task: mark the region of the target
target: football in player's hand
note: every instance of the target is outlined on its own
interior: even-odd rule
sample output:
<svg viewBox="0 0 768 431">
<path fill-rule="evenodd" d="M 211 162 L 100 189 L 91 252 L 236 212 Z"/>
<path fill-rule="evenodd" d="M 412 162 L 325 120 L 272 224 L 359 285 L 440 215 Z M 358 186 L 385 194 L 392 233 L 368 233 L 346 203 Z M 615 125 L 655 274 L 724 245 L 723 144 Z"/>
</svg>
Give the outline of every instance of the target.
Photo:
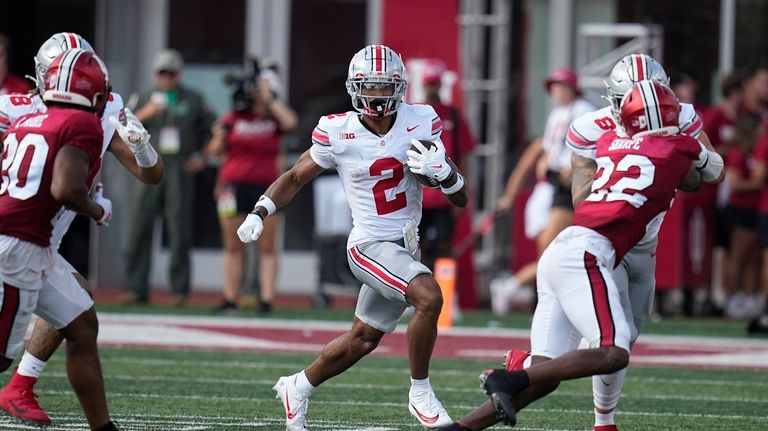
<svg viewBox="0 0 768 431">
<path fill-rule="evenodd" d="M 436 179 L 412 172 L 411 172 L 414 176 L 424 187 L 435 188 L 439 187 L 440 185 Z M 436 145 L 434 142 L 426 140 L 418 140 L 426 149 L 430 149 Z M 421 153 L 421 151 L 417 146 L 411 145 L 410 149 L 416 152 Z"/>
</svg>

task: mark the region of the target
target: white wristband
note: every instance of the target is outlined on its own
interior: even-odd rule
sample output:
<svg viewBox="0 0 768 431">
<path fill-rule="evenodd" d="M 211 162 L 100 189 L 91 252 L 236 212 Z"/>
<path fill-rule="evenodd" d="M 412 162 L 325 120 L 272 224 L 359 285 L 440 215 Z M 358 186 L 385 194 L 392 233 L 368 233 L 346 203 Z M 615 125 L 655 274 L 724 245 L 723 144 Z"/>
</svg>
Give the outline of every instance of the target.
<svg viewBox="0 0 768 431">
<path fill-rule="evenodd" d="M 457 173 L 457 179 L 456 181 L 451 187 L 447 188 L 441 187 L 442 192 L 446 195 L 450 195 L 455 193 L 462 189 L 462 187 L 465 185 L 463 176 Z"/>
<path fill-rule="evenodd" d="M 277 209 L 275 203 L 268 197 L 264 195 L 262 195 L 258 200 L 255 206 L 260 206 L 266 209 L 267 211 L 267 216 L 268 216 L 274 213 Z"/>
<path fill-rule="evenodd" d="M 141 148 L 137 150 L 134 154 L 137 164 L 141 168 L 150 168 L 156 165 L 158 161 L 158 155 L 155 149 L 149 144 L 144 144 Z"/>
</svg>

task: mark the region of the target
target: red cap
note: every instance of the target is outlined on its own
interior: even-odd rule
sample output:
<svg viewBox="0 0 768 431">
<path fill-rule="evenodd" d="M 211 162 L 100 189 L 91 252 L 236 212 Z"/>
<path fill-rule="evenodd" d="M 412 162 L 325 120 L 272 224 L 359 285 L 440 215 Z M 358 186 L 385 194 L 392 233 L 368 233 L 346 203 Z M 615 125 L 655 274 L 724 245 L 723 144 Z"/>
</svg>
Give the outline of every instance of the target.
<svg viewBox="0 0 768 431">
<path fill-rule="evenodd" d="M 544 80 L 544 85 L 548 93 L 553 83 L 561 83 L 570 86 L 577 94 L 581 93 L 578 83 L 578 77 L 575 71 L 570 68 L 559 68 L 551 72 L 549 76 Z"/>
<path fill-rule="evenodd" d="M 440 82 L 443 74 L 446 70 L 446 66 L 441 60 L 434 58 L 425 60 L 422 77 L 424 83 Z"/>
</svg>

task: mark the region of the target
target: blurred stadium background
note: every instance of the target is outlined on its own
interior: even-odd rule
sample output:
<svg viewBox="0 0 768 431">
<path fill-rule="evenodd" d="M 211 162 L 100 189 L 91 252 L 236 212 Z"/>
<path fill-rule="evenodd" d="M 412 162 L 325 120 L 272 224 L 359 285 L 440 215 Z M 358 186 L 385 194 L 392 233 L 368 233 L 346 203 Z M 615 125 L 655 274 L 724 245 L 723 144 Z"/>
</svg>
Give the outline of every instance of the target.
<svg viewBox="0 0 768 431">
<path fill-rule="evenodd" d="M 540 82 L 555 67 L 571 66 L 579 73 L 587 98 L 602 107 L 603 79 L 616 61 L 629 52 L 649 52 L 675 77 L 691 71 L 699 81 L 697 103 L 706 108 L 719 102 L 721 77 L 736 69 L 749 69 L 768 54 L 768 2 L 755 0 L 353 0 L 27 0 L 4 2 L 1 32 L 11 39 L 10 72 L 34 75 L 32 59 L 40 44 L 55 32 L 73 31 L 88 39 L 108 65 L 114 90 L 125 97 L 152 84 L 153 55 L 167 46 L 179 50 L 185 59 L 183 82 L 203 92 L 217 116 L 229 110 L 232 90 L 221 77 L 240 72 L 250 57 L 273 62 L 285 84 L 287 101 L 300 114 L 300 130 L 283 140 L 289 163 L 310 145 L 310 134 L 325 106 L 349 99 L 343 86 L 350 57 L 366 44 L 383 42 L 402 54 L 410 73 L 408 100 L 420 101 L 420 70 L 426 58 L 442 58 L 451 73 L 445 75 L 446 97 L 463 108 L 479 146 L 472 157 L 473 210 L 461 222 L 454 242 L 460 244 L 491 209 L 524 146 L 542 131 L 550 105 Z M 207 314 L 208 308 L 126 307 L 112 304 L 124 283 L 123 251 L 134 182 L 112 157 L 105 157 L 102 179 L 115 208 L 111 227 L 99 230 L 85 219 L 75 222 L 61 253 L 92 281 L 101 312 L 106 310 L 104 364 L 113 411 L 128 429 L 166 429 L 182 422 L 186 429 L 280 429 L 280 407 L 268 389 L 283 368 L 298 368 L 318 349 L 317 333 L 305 328 L 319 321 L 349 322 L 356 288 L 336 266 L 314 229 L 319 217 L 339 217 L 337 213 L 319 214 L 313 187 L 307 187 L 286 211 L 279 237 L 281 257 L 276 316 L 287 321 L 308 319 L 298 347 L 281 345 L 279 337 L 263 344 L 229 342 L 171 343 L 175 339 L 197 339 L 199 332 L 157 332 L 159 327 L 194 325 L 185 321 L 141 323 L 140 313 Z M 674 321 L 650 323 L 646 332 L 662 336 L 645 350 L 643 365 L 697 366 L 690 370 L 640 368 L 627 385 L 628 399 L 619 406 L 635 429 L 766 429 L 766 343 L 746 340 L 742 322 Z M 535 245 L 521 235 L 525 192 L 513 208 L 459 257 L 458 300 L 465 317 L 461 324 L 471 328 L 503 327 L 498 337 L 517 337 L 517 347 L 524 348 L 528 311 L 499 319 L 488 313 L 488 282 L 499 274 L 516 270 L 535 257 Z M 715 207 L 705 195 L 681 196 L 665 221 L 660 240 L 657 279 L 659 291 L 673 293 L 672 314 L 701 314 L 695 291 L 707 292 L 718 277 L 713 265 Z M 380 423 L 382 430 L 415 428 L 399 403 L 406 384 L 404 359 L 374 357 L 334 384 L 313 408 L 321 429 L 358 429 L 356 424 Z M 212 191 L 217 172 L 213 166 L 199 175 L 196 202 L 192 285 L 207 307 L 216 304 L 221 287 L 221 240 Z M 446 386 L 445 407 L 464 413 L 483 398 L 475 388 L 474 374 L 505 348 L 500 344 L 462 355 L 481 359 L 454 361 L 452 350 L 436 362 L 437 387 Z M 588 429 L 591 419 L 589 382 L 579 381 L 523 418 L 535 429 Z M 67 387 L 60 354 L 51 379 L 42 386 L 43 403 L 68 430 L 82 423 Z M 153 291 L 167 291 L 168 252 L 163 237 L 153 244 Z M 266 354 L 254 364 L 246 353 L 200 353 L 191 359 L 185 353 L 114 349 L 122 346 L 247 352 L 269 350 L 293 354 Z M 203 322 L 200 332 L 247 335 L 251 323 L 214 323 L 235 329 L 213 330 Z M 379 390 L 388 383 L 378 370 L 402 369 L 404 384 Z M 372 402 L 358 422 L 342 422 L 362 398 Z M 320 291 L 330 295 L 341 310 L 302 311 L 312 304 L 324 305 Z M 663 336 L 680 335 L 693 344 L 678 350 L 664 350 L 677 339 Z M 125 337 L 132 327 L 146 326 L 146 331 Z M 219 389 L 251 380 L 229 393 Z M 675 381 L 662 390 L 653 381 Z M 675 359 L 683 350 L 697 355 Z M 147 408 L 145 395 L 158 402 Z M 450 348 L 451 337 L 437 343 Z"/>
<path fill-rule="evenodd" d="M 479 219 L 495 200 L 522 147 L 543 129 L 549 102 L 539 82 L 555 67 L 574 66 L 590 100 L 602 107 L 603 77 L 624 53 L 642 51 L 657 57 L 673 77 L 681 71 L 693 71 L 701 83 L 697 101 L 703 106 L 718 102 L 720 77 L 736 68 L 748 68 L 768 50 L 768 40 L 758 36 L 768 19 L 768 3 L 756 0 L 691 0 L 671 2 L 604 0 L 495 1 L 491 0 L 294 0 L 290 1 L 232 0 L 216 3 L 204 0 L 132 0 L 120 1 L 76 0 L 7 2 L 5 15 L 30 18 L 5 21 L 2 30 L 11 40 L 10 70 L 18 75 L 33 73 L 32 57 L 43 40 L 57 31 L 76 31 L 92 42 L 109 66 L 113 88 L 125 97 L 152 84 L 151 62 L 156 52 L 168 46 L 180 50 L 186 62 L 183 81 L 202 91 L 217 115 L 229 108 L 231 89 L 222 81 L 222 75 L 240 71 L 247 58 L 269 59 L 278 65 L 290 105 L 299 112 L 304 126 L 284 141 L 285 149 L 294 157 L 309 146 L 309 131 L 318 116 L 316 100 L 328 94 L 344 99 L 343 79 L 350 56 L 367 43 L 384 42 L 403 54 L 410 71 L 409 99 L 419 101 L 421 59 L 441 57 L 451 71 L 444 83 L 451 89 L 449 98 L 463 107 L 479 145 L 473 156 L 474 220 Z M 100 288 L 120 288 L 123 282 L 122 252 L 133 183 L 109 156 L 101 175 L 115 206 L 114 224 L 108 229 L 89 228 L 84 222 L 74 228 L 64 254 Z M 680 206 L 681 217 L 669 216 L 660 253 L 659 280 L 661 289 L 708 284 L 711 276 L 712 217 L 707 207 L 697 212 L 695 203 Z M 531 258 L 534 248 L 519 235 L 521 219 L 515 211 L 462 257 L 458 287 L 461 306 L 472 309 L 487 302 L 487 281 L 499 271 L 518 267 Z M 320 260 L 312 239 L 314 233 L 312 191 L 310 187 L 287 211 L 281 234 L 282 265 L 278 284 L 280 294 L 313 295 L 318 289 Z M 193 261 L 194 291 L 219 291 L 220 249 L 220 237 L 211 190 L 215 175 L 214 167 L 197 178 L 202 187 L 197 196 Z M 152 285 L 162 290 L 167 283 L 167 255 L 162 240 L 153 247 Z M 468 219 L 456 236 L 467 235 Z"/>
</svg>

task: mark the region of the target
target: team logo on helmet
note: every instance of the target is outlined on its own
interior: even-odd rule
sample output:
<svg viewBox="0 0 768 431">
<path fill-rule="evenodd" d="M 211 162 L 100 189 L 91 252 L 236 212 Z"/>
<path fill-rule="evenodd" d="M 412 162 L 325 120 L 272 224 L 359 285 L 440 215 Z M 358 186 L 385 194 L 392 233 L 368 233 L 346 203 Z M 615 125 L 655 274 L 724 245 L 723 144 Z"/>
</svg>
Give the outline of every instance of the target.
<svg viewBox="0 0 768 431">
<path fill-rule="evenodd" d="M 71 104 L 90 108 L 97 112 L 101 113 L 106 103 L 110 89 L 108 74 L 105 65 L 97 55 L 81 48 L 68 50 L 56 57 L 49 67 L 45 76 L 45 85 L 42 97 L 43 101 Z"/>
<path fill-rule="evenodd" d="M 668 87 L 657 81 L 643 80 L 634 85 L 621 101 L 619 120 L 622 126 L 630 136 L 635 137 L 650 134 L 670 135 L 679 133 L 679 121 L 680 105 L 673 91 Z"/>
</svg>

